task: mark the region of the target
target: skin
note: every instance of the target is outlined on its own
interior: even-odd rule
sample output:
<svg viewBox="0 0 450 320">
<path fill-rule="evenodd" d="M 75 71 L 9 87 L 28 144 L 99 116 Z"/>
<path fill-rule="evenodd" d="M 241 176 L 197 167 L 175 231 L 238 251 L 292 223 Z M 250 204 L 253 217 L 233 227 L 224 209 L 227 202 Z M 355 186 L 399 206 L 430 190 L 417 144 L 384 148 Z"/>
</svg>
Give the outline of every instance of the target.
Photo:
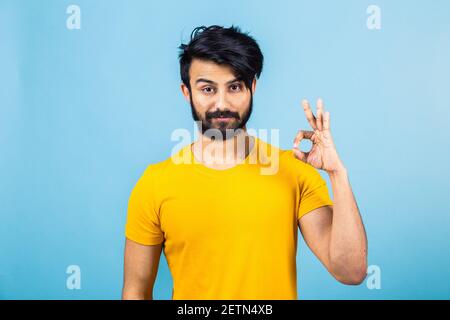
<svg viewBox="0 0 450 320">
<path fill-rule="evenodd" d="M 358 285 L 365 279 L 367 267 L 367 238 L 361 217 L 348 178 L 347 171 L 337 153 L 330 131 L 330 113 L 324 111 L 323 101 L 318 99 L 316 116 L 312 111 L 308 101 L 303 100 L 302 104 L 305 115 L 313 131 L 300 130 L 294 140 L 293 153 L 298 160 L 308 163 L 317 169 L 326 171 L 330 178 L 334 197 L 332 206 L 324 206 L 311 211 L 297 221 L 300 231 L 308 246 L 333 277 L 343 284 Z M 190 70 L 190 81 L 193 103 L 200 117 L 204 117 L 207 111 L 223 110 L 227 109 L 239 113 L 240 117 L 246 112 L 250 101 L 250 92 L 241 82 L 241 90 L 237 88 L 231 68 L 206 61 L 193 60 Z M 126 238 L 125 251 L 123 299 L 152 299 L 152 292 L 157 273 L 162 248 L 162 244 L 154 246 L 141 245 Z M 205 165 L 218 170 L 228 169 L 246 157 L 252 145 L 251 139 L 245 139 L 245 149 L 236 148 L 236 137 L 221 141 L 212 141 L 207 137 L 200 135 L 199 140 L 195 141 L 192 146 L 194 153 L 201 153 L 207 148 L 215 150 L 233 150 L 233 162 L 218 159 Z M 312 146 L 310 151 L 304 152 L 298 148 L 303 139 L 311 140 Z M 180 87 L 186 100 L 190 102 L 189 89 L 182 83 Z M 228 119 L 225 124 L 232 128 L 234 119 Z M 254 94 L 256 87 L 256 78 L 251 85 Z M 240 134 L 247 136 L 245 126 Z M 214 119 L 214 124 L 219 126 L 219 119 Z M 212 82 L 198 81 L 201 78 Z"/>
<path fill-rule="evenodd" d="M 140 244 L 126 238 L 125 248 L 124 267 L 124 280 L 122 292 L 122 300 L 153 300 L 153 288 L 156 277 L 162 250 L 162 244 L 149 246 Z"/>
<path fill-rule="evenodd" d="M 194 59 L 191 64 L 190 73 L 190 85 L 192 89 L 192 102 L 200 117 L 204 119 L 206 111 L 227 110 L 238 113 L 241 119 L 248 110 L 251 97 L 250 90 L 244 86 L 243 81 L 234 81 L 236 78 L 232 71 L 232 69 L 226 66 L 221 66 L 209 61 L 205 61 Z M 221 157 L 214 157 L 211 162 L 205 162 L 204 165 L 218 170 L 222 170 L 230 168 L 234 166 L 245 158 L 251 149 L 251 142 L 248 138 L 245 125 L 241 132 L 232 139 L 217 141 L 213 141 L 208 137 L 201 135 L 197 141 L 192 146 L 194 154 L 201 154 L 225 155 L 226 151 L 233 150 L 232 161 L 226 161 L 225 156 Z M 189 88 L 182 82 L 181 87 L 183 95 L 188 102 L 190 102 Z M 239 150 L 237 140 L 244 137 L 245 135 L 245 149 Z M 233 118 L 227 121 L 227 128 L 232 128 L 235 124 L 237 120 Z M 217 129 L 221 119 L 213 119 L 213 123 Z M 255 93 L 256 87 L 256 78 L 252 83 L 252 92 Z"/>
<path fill-rule="evenodd" d="M 330 112 L 324 112 L 323 101 L 318 98 L 316 117 L 312 112 L 308 100 L 302 100 L 303 110 L 308 121 L 314 131 L 300 130 L 294 140 L 293 152 L 296 158 L 328 173 L 332 187 L 334 205 L 321 207 L 312 211 L 314 213 L 305 215 L 298 221 L 300 230 L 308 246 L 332 275 L 342 283 L 350 285 L 358 285 L 365 279 L 367 272 L 367 237 L 357 204 L 351 188 L 346 169 L 337 153 L 330 130 Z M 312 144 L 311 150 L 303 153 L 298 147 L 303 139 L 311 140 Z"/>
</svg>

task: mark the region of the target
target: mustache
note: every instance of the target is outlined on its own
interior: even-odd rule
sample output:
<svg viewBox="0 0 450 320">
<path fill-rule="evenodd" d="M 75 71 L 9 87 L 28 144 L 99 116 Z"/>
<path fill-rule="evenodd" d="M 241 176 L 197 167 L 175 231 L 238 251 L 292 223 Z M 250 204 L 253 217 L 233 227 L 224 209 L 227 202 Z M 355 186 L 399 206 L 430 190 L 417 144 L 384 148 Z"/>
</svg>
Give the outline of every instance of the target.
<svg viewBox="0 0 450 320">
<path fill-rule="evenodd" d="M 217 111 L 210 112 L 206 112 L 205 117 L 207 118 L 205 119 L 220 118 L 234 118 L 238 119 L 240 118 L 238 113 L 237 112 L 233 112 L 229 110 L 215 110 Z"/>
</svg>

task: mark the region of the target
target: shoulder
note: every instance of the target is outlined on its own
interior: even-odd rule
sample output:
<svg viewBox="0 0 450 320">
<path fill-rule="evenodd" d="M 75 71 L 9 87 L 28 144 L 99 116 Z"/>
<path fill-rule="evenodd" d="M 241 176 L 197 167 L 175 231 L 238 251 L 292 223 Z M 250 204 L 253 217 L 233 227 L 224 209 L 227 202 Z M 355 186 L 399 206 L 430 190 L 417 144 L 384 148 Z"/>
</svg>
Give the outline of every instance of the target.
<svg viewBox="0 0 450 320">
<path fill-rule="evenodd" d="M 278 160 L 281 165 L 287 167 L 291 169 L 297 169 L 308 170 L 307 166 L 314 168 L 308 164 L 295 158 L 293 151 L 290 149 L 284 149 L 273 144 L 267 142 L 258 138 L 258 145 L 259 151 L 258 149 L 260 159 L 264 160 L 268 158 L 274 159 L 274 161 Z"/>
<path fill-rule="evenodd" d="M 179 150 L 175 152 L 164 160 L 153 163 L 147 165 L 142 176 L 143 178 L 148 179 L 157 179 L 158 177 L 162 177 L 168 174 L 173 173 L 182 167 L 189 162 L 191 155 L 189 151 L 190 145 L 186 145 Z"/>
<path fill-rule="evenodd" d="M 297 178 L 301 183 L 301 181 L 311 179 L 311 178 L 321 180 L 320 171 L 311 165 L 296 158 L 292 150 L 293 149 L 284 149 L 268 143 L 259 139 L 259 144 L 262 151 L 263 156 L 264 156 L 270 153 L 272 161 L 276 161 L 276 157 L 278 157 L 279 166 L 279 170 L 280 174 L 292 176 Z M 264 151 L 269 150 L 271 151 Z"/>
</svg>

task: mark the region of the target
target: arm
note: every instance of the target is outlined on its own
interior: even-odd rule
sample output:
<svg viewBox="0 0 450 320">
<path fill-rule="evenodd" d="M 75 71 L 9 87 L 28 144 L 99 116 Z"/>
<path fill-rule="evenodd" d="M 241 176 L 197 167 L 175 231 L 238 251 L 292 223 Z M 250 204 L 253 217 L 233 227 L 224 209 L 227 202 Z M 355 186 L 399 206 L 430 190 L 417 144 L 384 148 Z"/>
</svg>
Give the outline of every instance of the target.
<svg viewBox="0 0 450 320">
<path fill-rule="evenodd" d="M 336 150 L 330 129 L 330 113 L 324 111 L 323 100 L 317 99 L 317 117 L 313 114 L 307 100 L 303 100 L 303 108 L 307 119 L 314 131 L 301 130 L 297 135 L 294 141 L 294 154 L 298 159 L 311 165 L 317 169 L 322 169 L 328 173 L 331 181 L 334 198 L 333 206 L 326 206 L 310 211 L 314 213 L 302 216 L 299 220 L 299 226 L 307 244 L 334 277 L 344 284 L 360 284 L 366 276 L 367 264 L 367 242 L 366 235 L 359 211 L 348 180 L 347 171 Z M 303 152 L 298 148 L 302 139 L 308 139 L 314 142 L 310 152 Z"/>
<path fill-rule="evenodd" d="M 124 281 L 122 293 L 122 300 L 142 300 L 146 299 L 151 300 L 153 299 L 153 288 L 157 273 L 162 248 L 162 244 L 156 245 L 142 245 L 126 238 L 124 264 Z"/>
<path fill-rule="evenodd" d="M 345 284 L 354 285 L 360 284 L 366 278 L 367 264 L 367 240 L 365 231 L 359 211 L 349 183 L 346 170 L 342 170 L 329 173 L 334 197 L 334 205 L 321 207 L 314 210 L 300 218 L 299 223 L 300 230 L 308 246 L 332 275 L 339 281 Z"/>
</svg>

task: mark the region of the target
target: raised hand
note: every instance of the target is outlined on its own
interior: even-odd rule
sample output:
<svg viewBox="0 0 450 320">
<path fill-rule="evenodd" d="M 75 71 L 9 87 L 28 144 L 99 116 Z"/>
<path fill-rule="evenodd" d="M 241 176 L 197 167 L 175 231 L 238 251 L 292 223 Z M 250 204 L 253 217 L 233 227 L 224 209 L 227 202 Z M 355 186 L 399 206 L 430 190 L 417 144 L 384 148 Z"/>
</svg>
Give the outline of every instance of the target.
<svg viewBox="0 0 450 320">
<path fill-rule="evenodd" d="M 312 112 L 309 103 L 306 99 L 301 102 L 307 119 L 309 123 L 314 131 L 300 130 L 295 137 L 293 149 L 293 153 L 296 158 L 309 164 L 318 169 L 324 170 L 330 173 L 344 169 L 344 166 L 337 153 L 330 131 L 330 115 L 328 111 L 324 113 L 323 101 L 320 99 L 317 100 L 317 117 Z M 311 150 L 307 152 L 303 152 L 299 149 L 300 143 L 304 139 L 312 140 L 312 146 Z"/>
</svg>

